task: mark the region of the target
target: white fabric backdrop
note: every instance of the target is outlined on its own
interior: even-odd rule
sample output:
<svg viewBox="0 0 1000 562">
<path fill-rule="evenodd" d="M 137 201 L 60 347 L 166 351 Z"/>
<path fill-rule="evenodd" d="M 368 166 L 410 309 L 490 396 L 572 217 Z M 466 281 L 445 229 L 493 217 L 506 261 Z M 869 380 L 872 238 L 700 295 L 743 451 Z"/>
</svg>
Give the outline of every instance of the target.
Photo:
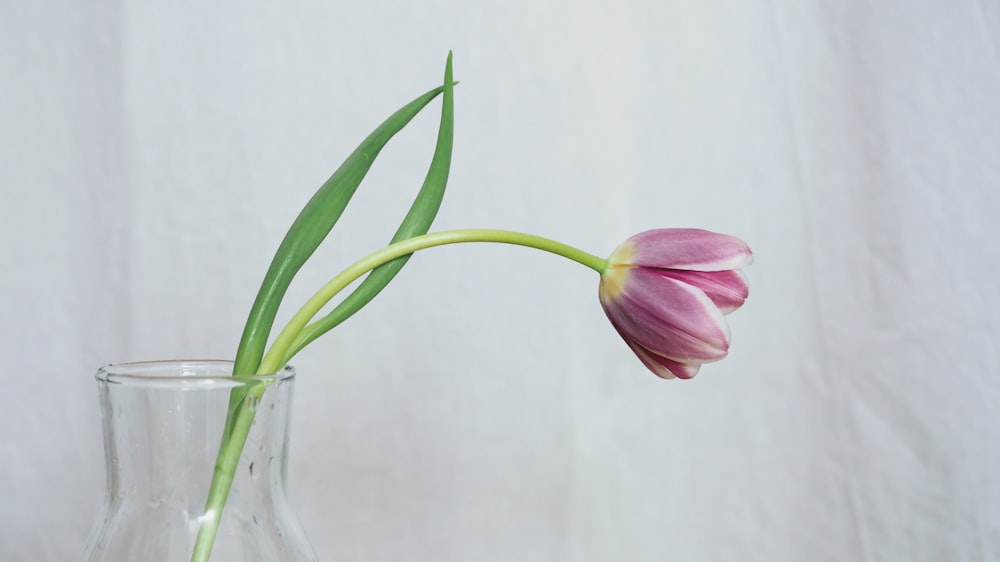
<svg viewBox="0 0 1000 562">
<path fill-rule="evenodd" d="M 596 301 L 596 276 L 570 263 L 515 247 L 445 248 L 418 256 L 372 306 L 299 356 L 290 481 L 298 510 L 323 561 L 942 561 L 1000 560 L 1000 365 L 997 282 L 1000 259 L 1000 8 L 995 2 L 902 1 L 768 1 L 384 2 L 5 2 L 0 20 L 0 258 L 0 352 L 8 371 L 0 398 L 0 560 L 72 560 L 80 551 L 103 493 L 103 458 L 93 370 L 103 363 L 154 358 L 231 356 L 250 302 L 275 246 L 302 204 L 367 132 L 406 100 L 439 83 L 446 52 L 455 50 L 457 131 L 452 180 L 436 228 L 502 227 L 551 236 L 604 255 L 633 232 L 660 226 L 697 226 L 741 235 L 756 251 L 749 304 L 734 315 L 732 355 L 689 382 L 662 382 L 646 372 L 608 325 Z M 286 302 L 297 304 L 343 265 L 387 240 L 423 178 L 438 121 L 436 103 L 386 149 L 332 237 L 304 271 Z"/>
</svg>

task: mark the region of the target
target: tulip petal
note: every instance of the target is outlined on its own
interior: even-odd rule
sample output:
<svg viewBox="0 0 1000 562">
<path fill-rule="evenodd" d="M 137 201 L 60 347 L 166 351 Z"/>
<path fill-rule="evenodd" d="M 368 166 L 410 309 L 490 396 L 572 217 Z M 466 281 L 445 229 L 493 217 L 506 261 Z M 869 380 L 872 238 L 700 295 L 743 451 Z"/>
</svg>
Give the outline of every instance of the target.
<svg viewBox="0 0 1000 562">
<path fill-rule="evenodd" d="M 657 357 L 634 342 L 616 325 L 612 322 L 613 326 L 628 346 L 646 367 L 657 376 L 664 379 L 671 379 L 678 378 L 670 368 L 659 360 L 669 361 L 674 364 L 681 365 L 681 364 Z M 690 374 L 690 378 L 695 375 L 700 365 L 694 365 L 694 372 Z M 686 374 L 689 374 L 682 369 L 677 369 L 677 371 Z"/>
<path fill-rule="evenodd" d="M 729 235 L 697 229 L 657 229 L 644 232 L 631 237 L 612 254 L 610 260 L 613 264 L 617 255 L 636 266 L 703 271 L 721 271 L 741 268 L 752 263 L 752 253 L 747 244 L 738 238 Z"/>
<path fill-rule="evenodd" d="M 749 289 L 746 277 L 740 270 L 715 271 L 709 272 L 669 270 L 658 270 L 661 274 L 698 288 L 704 292 L 720 310 L 724 314 L 729 314 L 743 305 L 748 295 Z"/>
<path fill-rule="evenodd" d="M 664 357 L 659 356 L 644 349 L 633 342 L 625 341 L 643 364 L 655 374 L 660 377 L 666 379 L 678 378 L 683 379 L 689 379 L 694 377 L 699 371 L 701 363 L 685 363 L 674 361 Z"/>
<path fill-rule="evenodd" d="M 608 317 L 626 340 L 632 342 L 657 355 L 676 361 L 707 361 L 720 359 L 727 354 L 729 343 L 729 329 L 721 311 L 702 290 L 647 268 L 631 268 L 627 272 L 619 290 L 607 291 L 602 277 L 600 300 Z"/>
</svg>

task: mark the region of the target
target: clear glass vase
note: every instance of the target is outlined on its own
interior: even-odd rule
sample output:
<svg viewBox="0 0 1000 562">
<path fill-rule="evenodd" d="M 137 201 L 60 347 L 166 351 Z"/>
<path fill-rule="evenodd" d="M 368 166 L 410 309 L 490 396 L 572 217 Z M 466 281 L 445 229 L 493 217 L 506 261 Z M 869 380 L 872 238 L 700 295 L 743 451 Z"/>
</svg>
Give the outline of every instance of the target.
<svg viewBox="0 0 1000 562">
<path fill-rule="evenodd" d="M 255 413 L 211 551 L 210 562 L 312 562 L 318 560 L 300 524 L 286 501 L 286 474 L 289 426 L 294 371 L 290 366 L 274 376 L 233 378 L 231 361 L 164 361 L 113 365 L 100 369 L 97 374 L 102 411 L 108 486 L 103 508 L 83 555 L 83 562 L 190 562 L 204 514 L 232 391 L 265 384 L 261 398 L 254 402 Z"/>
</svg>

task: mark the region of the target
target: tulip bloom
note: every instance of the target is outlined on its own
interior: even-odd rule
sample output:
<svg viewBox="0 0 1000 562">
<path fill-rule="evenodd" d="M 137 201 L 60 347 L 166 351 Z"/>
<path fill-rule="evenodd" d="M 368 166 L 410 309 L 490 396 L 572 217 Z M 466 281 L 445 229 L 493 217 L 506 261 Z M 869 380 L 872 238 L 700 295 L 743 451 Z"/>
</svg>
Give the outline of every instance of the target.
<svg viewBox="0 0 1000 562">
<path fill-rule="evenodd" d="M 720 360 L 727 355 L 730 343 L 730 331 L 724 316 L 740 307 L 748 296 L 748 284 L 740 268 L 751 263 L 753 254 L 744 242 L 732 236 L 694 229 L 660 229 L 639 233 L 620 245 L 609 258 L 607 267 L 601 275 L 599 298 L 610 321 L 629 346 L 649 369 L 662 378 L 691 378 L 696 375 L 702 363 Z"/>
</svg>

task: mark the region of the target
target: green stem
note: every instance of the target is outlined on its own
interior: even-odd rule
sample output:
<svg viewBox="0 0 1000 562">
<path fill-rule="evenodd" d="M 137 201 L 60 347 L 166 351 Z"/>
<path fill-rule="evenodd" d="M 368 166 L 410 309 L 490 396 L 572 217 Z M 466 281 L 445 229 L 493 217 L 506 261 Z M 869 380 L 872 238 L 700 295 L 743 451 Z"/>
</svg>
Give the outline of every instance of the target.
<svg viewBox="0 0 1000 562">
<path fill-rule="evenodd" d="M 394 243 L 373 253 L 351 265 L 324 285 L 292 318 L 272 345 L 259 367 L 258 374 L 265 375 L 278 372 L 301 347 L 310 341 L 308 334 L 319 323 L 307 324 L 331 299 L 357 279 L 381 265 L 423 249 L 450 244 L 477 242 L 505 243 L 535 248 L 568 258 L 601 273 L 608 267 L 606 260 L 567 245 L 542 237 L 510 231 L 479 229 L 465 229 L 426 234 Z M 221 517 L 255 413 L 256 407 L 267 386 L 266 380 L 247 387 L 241 401 L 232 406 L 230 432 L 224 436 L 191 560 L 195 562 L 208 562 Z"/>
<path fill-rule="evenodd" d="M 229 434 L 223 437 L 204 512 L 200 520 L 200 525 L 191 560 L 195 562 L 208 562 L 220 522 L 222 513 L 238 467 L 239 460 L 253 422 L 256 406 L 259 402 L 271 380 L 267 379 L 259 381 L 246 383 L 245 392 L 242 400 L 235 408 L 234 417 Z"/>
<path fill-rule="evenodd" d="M 428 234 L 407 239 L 387 246 L 354 263 L 332 279 L 311 297 L 292 318 L 275 341 L 261 363 L 259 373 L 277 372 L 303 346 L 298 343 L 313 341 L 315 334 L 309 335 L 313 325 L 306 324 L 339 292 L 366 273 L 383 264 L 423 249 L 450 244 L 477 242 L 489 242 L 511 244 L 534 248 L 562 256 L 603 273 L 608 261 L 568 245 L 545 238 L 528 234 L 501 230 L 477 229 L 462 229 Z"/>
</svg>

